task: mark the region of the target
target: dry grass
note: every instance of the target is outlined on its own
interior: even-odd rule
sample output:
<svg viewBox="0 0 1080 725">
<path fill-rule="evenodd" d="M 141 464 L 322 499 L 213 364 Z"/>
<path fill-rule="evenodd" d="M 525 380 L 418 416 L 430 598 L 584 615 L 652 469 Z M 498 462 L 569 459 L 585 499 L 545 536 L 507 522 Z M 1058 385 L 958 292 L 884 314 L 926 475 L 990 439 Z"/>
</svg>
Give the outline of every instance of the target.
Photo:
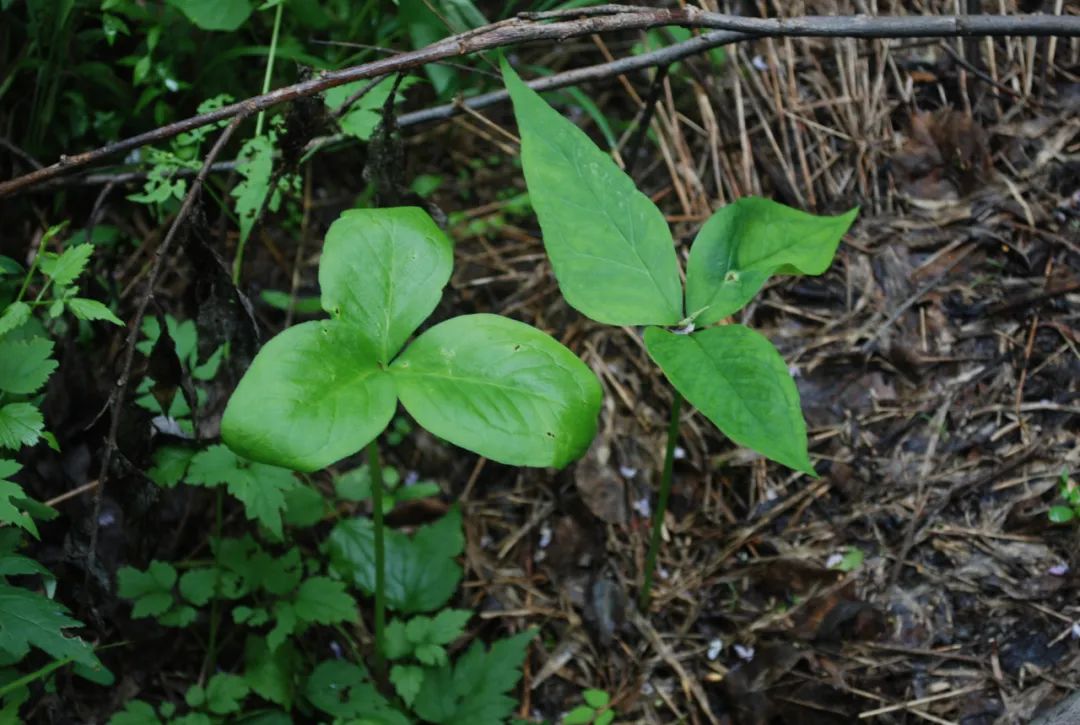
<svg viewBox="0 0 1080 725">
<path fill-rule="evenodd" d="M 629 128 L 615 156 L 623 161 L 638 153 L 633 175 L 675 223 L 681 254 L 711 210 L 741 195 L 760 194 L 822 213 L 862 205 L 861 218 L 826 276 L 774 283 L 740 317 L 777 342 L 797 375 L 821 480 L 808 480 L 736 450 L 692 411 L 684 415 L 682 444 L 655 601 L 647 617 L 632 611 L 647 540 L 647 521 L 634 506 L 653 489 L 669 396 L 633 330 L 613 331 L 585 321 L 562 304 L 531 218 L 515 216 L 502 190 L 521 181 L 503 166 L 472 174 L 473 206 L 458 223 L 459 260 L 454 307 L 494 309 L 551 330 L 586 358 L 607 389 L 601 436 L 585 461 L 553 480 L 484 463 L 462 468 L 469 533 L 469 598 L 490 620 L 543 627 L 545 642 L 527 675 L 523 713 L 554 717 L 578 703 L 584 686 L 610 690 L 621 721 L 661 723 L 1021 722 L 1077 686 L 1078 530 L 1046 523 L 1062 469 L 1079 469 L 1080 359 L 1077 336 L 1080 294 L 1080 42 L 1026 39 L 913 42 L 780 39 L 729 47 L 727 63 L 685 62 L 654 89 L 647 77 L 627 77 L 587 90 L 612 121 L 633 119 L 652 95 L 658 99 L 647 142 L 633 150 Z M 506 110 L 425 131 L 415 148 L 434 138 L 462 159 L 503 152 L 510 140 L 493 127 L 514 128 Z M 782 3 L 784 13 L 952 13 L 962 2 L 796 2 Z M 578 44 L 535 62 L 625 55 L 635 38 Z M 862 565 L 846 574 L 828 565 L 853 546 L 865 555 Z M 983 1 L 985 11 L 1016 12 L 1016 2 Z M 440 204 L 460 209 L 461 200 L 447 196 Z M 1046 9 L 1076 13 L 1059 0 Z"/>
</svg>

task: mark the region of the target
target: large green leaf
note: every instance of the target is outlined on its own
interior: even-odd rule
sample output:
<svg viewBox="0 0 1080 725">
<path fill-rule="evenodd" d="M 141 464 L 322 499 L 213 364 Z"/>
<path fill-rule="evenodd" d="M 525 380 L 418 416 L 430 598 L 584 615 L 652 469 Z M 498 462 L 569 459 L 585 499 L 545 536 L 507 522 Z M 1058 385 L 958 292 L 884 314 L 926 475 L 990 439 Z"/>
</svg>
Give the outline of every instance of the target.
<svg viewBox="0 0 1080 725">
<path fill-rule="evenodd" d="M 0 448 L 17 449 L 22 446 L 29 446 L 35 444 L 44 428 L 44 420 L 41 413 L 35 405 L 28 403 L 12 403 L 0 407 Z"/>
<path fill-rule="evenodd" d="M 252 4 L 247 0 L 168 0 L 170 4 L 179 9 L 198 27 L 205 30 L 228 31 L 233 31 L 239 28 L 249 17 L 253 9 Z"/>
<path fill-rule="evenodd" d="M 28 394 L 33 393 L 43 386 L 58 364 L 51 356 L 54 343 L 43 337 L 33 337 L 26 340 L 10 340 L 0 339 L 0 390 L 16 394 Z"/>
<path fill-rule="evenodd" d="M 741 308 L 753 297 L 771 274 L 822 274 L 830 265 L 840 241 L 854 220 L 858 210 L 854 209 L 841 216 L 816 216 L 763 198 L 747 197 L 721 208 L 703 225 L 692 246 L 687 267 L 686 309 L 699 326 L 717 322 Z"/>
<path fill-rule="evenodd" d="M 463 551 L 464 544 L 460 511 L 455 506 L 448 514 L 432 524 L 420 527 L 411 538 L 395 530 L 385 530 L 385 549 L 386 597 L 388 605 L 397 611 L 407 613 L 425 612 L 443 607 L 454 593 L 462 575 L 462 569 L 453 559 Z M 374 532 L 372 521 L 364 516 L 340 522 L 334 528 L 327 542 L 327 548 L 332 565 L 339 574 L 367 593 L 373 593 L 375 585 Z"/>
<path fill-rule="evenodd" d="M 705 329 L 689 335 L 676 334 L 657 328 L 647 328 L 644 338 L 649 353 L 678 391 L 731 439 L 793 469 L 816 475 L 808 457 L 806 429 L 800 406 L 798 392 L 783 359 L 769 341 L 757 332 L 739 324 Z"/>
<path fill-rule="evenodd" d="M 378 363 L 387 364 L 415 330 L 433 311 L 451 274 L 453 263 L 453 245 L 427 213 L 415 206 L 389 209 L 359 209 L 346 211 L 331 226 L 326 235 L 319 275 L 323 306 L 332 316 L 357 327 L 374 344 Z"/>
<path fill-rule="evenodd" d="M 443 725 L 500 725 L 513 710 L 516 701 L 507 694 L 517 684 L 528 645 L 535 637 L 536 630 L 527 630 L 514 636 L 497 641 L 487 651 L 480 642 L 475 641 L 453 666 L 445 665 L 427 672 L 415 702 L 415 711 L 426 721 Z"/>
<path fill-rule="evenodd" d="M 305 322 L 282 332 L 263 347 L 231 397 L 222 420 L 222 439 L 235 451 L 252 460 L 303 471 L 315 471 L 356 452 L 377 436 L 391 420 L 396 406 L 393 380 L 376 362 L 376 350 L 350 326 L 338 320 Z"/>
<path fill-rule="evenodd" d="M 282 536 L 281 515 L 286 503 L 285 496 L 287 492 L 297 488 L 299 484 L 293 473 L 285 468 L 251 462 L 241 458 L 226 446 L 216 445 L 198 453 L 192 459 L 186 479 L 189 484 L 209 486 L 225 484 L 229 493 L 243 503 L 248 518 L 257 521 L 268 528 L 277 538 Z"/>
<path fill-rule="evenodd" d="M 568 303 L 585 315 L 600 322 L 621 325 L 675 325 L 684 317 L 678 264 L 670 231 L 661 212 L 584 132 L 549 106 L 539 95 L 526 86 L 504 60 L 503 69 L 504 82 L 512 98 L 522 143 L 521 156 L 530 198 L 537 215 L 556 278 Z"/>
<path fill-rule="evenodd" d="M 487 313 L 457 317 L 431 328 L 418 337 L 390 367 L 403 405 L 424 428 L 448 441 L 499 462 L 514 465 L 562 467 L 585 452 L 594 435 L 602 392 L 594 373 L 571 352 L 548 335 L 524 323 Z"/>
<path fill-rule="evenodd" d="M 69 658 L 81 664 L 95 668 L 101 666 L 90 645 L 78 638 L 66 636 L 64 630 L 81 627 L 81 623 L 71 618 L 63 605 L 27 589 L 10 586 L 0 580 L 0 653 L 6 661 L 17 661 L 27 654 L 31 646 L 41 649 L 57 660 Z"/>
</svg>

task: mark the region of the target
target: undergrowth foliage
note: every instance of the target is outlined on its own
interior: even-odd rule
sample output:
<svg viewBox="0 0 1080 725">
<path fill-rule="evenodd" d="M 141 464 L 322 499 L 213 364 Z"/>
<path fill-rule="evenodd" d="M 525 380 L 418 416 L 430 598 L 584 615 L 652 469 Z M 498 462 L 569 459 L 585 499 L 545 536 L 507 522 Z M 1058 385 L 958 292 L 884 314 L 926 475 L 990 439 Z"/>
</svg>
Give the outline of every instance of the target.
<svg viewBox="0 0 1080 725">
<path fill-rule="evenodd" d="M 0 468 L 0 722 L 14 721 L 30 695 L 29 684 L 72 662 L 77 673 L 97 683 L 112 684 L 112 674 L 101 665 L 90 644 L 66 632 L 82 626 L 54 597 L 60 585 L 49 570 L 33 559 L 19 554 L 25 535 L 40 537 L 35 519 L 49 521 L 57 515 L 53 509 L 28 497 L 21 486 L 12 480 L 22 467 L 8 456 L 43 439 L 57 451 L 57 440 L 46 428 L 40 408 L 43 387 L 58 367 L 52 337 L 65 334 L 71 326 L 103 321 L 118 325 L 123 324 L 107 306 L 92 298 L 80 296 L 78 281 L 85 271 L 94 249 L 90 243 L 72 244 L 55 251 L 50 248 L 60 239 L 64 224 L 48 229 L 28 271 L 14 260 L 0 255 Z M 46 664 L 28 668 L 32 649 L 46 653 Z M 27 294 L 33 284 L 38 291 L 31 300 Z"/>
<path fill-rule="evenodd" d="M 148 691 L 124 703 L 109 723 L 206 725 L 227 721 L 495 725 L 512 717 L 516 687 L 535 629 L 485 643 L 472 634 L 473 611 L 453 605 L 463 577 L 464 525 L 460 506 L 407 532 L 387 528 L 382 518 L 404 502 L 441 495 L 440 486 L 383 467 L 379 446 L 393 446 L 413 429 L 399 411 L 442 440 L 506 465 L 563 468 L 583 455 L 596 433 L 602 392 L 596 376 L 572 351 L 538 328 L 495 314 L 466 314 L 429 324 L 454 268 L 454 242 L 423 208 L 350 208 L 329 225 L 321 251 L 318 299 L 263 290 L 269 306 L 323 316 L 288 327 L 262 347 L 232 393 L 221 417 L 221 441 L 201 438 L 199 415 L 231 354 L 227 343 L 201 355 L 197 324 L 153 307 L 136 346 L 147 366 L 133 399 L 169 442 L 156 447 L 153 466 L 139 473 L 159 489 L 213 498 L 213 519 L 201 548 L 184 558 L 149 560 L 117 571 L 116 593 L 130 604 L 130 617 L 196 636 L 202 667 L 182 688 L 183 700 Z M 675 243 L 662 213 L 589 137 L 527 87 L 504 60 L 502 75 L 514 103 L 528 196 L 512 190 L 503 212 L 523 217 L 534 209 L 560 289 L 570 307 L 603 324 L 641 328 L 645 347 L 676 390 L 654 534 L 640 590 L 647 604 L 683 397 L 734 441 L 799 472 L 815 475 L 797 391 L 781 355 L 760 333 L 730 321 L 774 275 L 823 274 L 856 213 L 818 217 L 761 198 L 742 199 L 716 212 L 702 227 L 685 260 L 685 286 Z M 15 454 L 40 442 L 59 448 L 40 411 L 44 388 L 57 366 L 54 339 L 100 334 L 101 323 L 124 326 L 109 306 L 78 291 L 95 247 L 64 235 L 63 225 L 48 229 L 29 269 L 0 256 L 0 708 L 0 722 L 16 721 L 35 684 L 70 663 L 79 676 L 108 687 L 114 680 L 90 644 L 70 633 L 82 625 L 54 597 L 66 585 L 20 549 L 55 512 L 25 495 Z M 27 23 L 30 34 L 70 34 L 80 13 L 96 12 L 107 44 L 137 34 L 123 62 L 139 95 L 96 117 L 97 128 L 69 128 L 65 141 L 116 134 L 125 105 L 159 123 L 173 114 L 168 95 L 187 88 L 174 72 L 198 51 L 165 30 L 182 19 L 214 40 L 257 17 L 274 18 L 264 92 L 281 34 L 284 2 L 169 0 L 155 17 L 141 2 L 106 0 L 99 6 L 73 1 Z M 307 147 L 288 148 L 285 118 L 262 120 L 239 148 L 232 188 L 206 188 L 237 230 L 232 282 L 243 270 L 244 248 L 263 212 L 281 209 L 300 186 L 293 167 Z M 224 122 L 190 131 L 136 156 L 149 170 L 141 189 L 127 196 L 161 223 L 178 211 L 211 136 Z M 317 104 L 347 138 L 370 143 L 414 79 L 385 78 L 355 100 L 367 81 L 331 89 Z M 472 1 L 455 1 L 438 14 L 426 0 L 400 0 L 400 17 L 386 35 L 407 35 L 416 47 L 487 22 Z M 353 15 L 351 3 L 290 2 L 299 29 L 324 29 Z M 608 725 L 617 717 L 608 692 L 589 688 L 563 722 Z M 454 66 L 431 64 L 423 70 L 438 99 L 448 100 L 469 82 Z M 212 79 L 199 112 L 234 101 L 227 79 Z M 614 139 L 598 107 L 578 90 L 568 94 Z M 319 66 L 285 33 L 282 56 Z M 55 112 L 56 85 L 50 103 L 34 101 L 31 120 Z M 330 467 L 331 492 L 311 475 Z M 412 191 L 434 188 L 439 179 L 417 179 Z M 227 502 L 245 518 L 226 522 Z M 34 57 L 55 72 L 61 61 Z M 377 16 L 374 2 L 354 14 Z M 349 460 L 366 448 L 366 466 Z"/>
</svg>

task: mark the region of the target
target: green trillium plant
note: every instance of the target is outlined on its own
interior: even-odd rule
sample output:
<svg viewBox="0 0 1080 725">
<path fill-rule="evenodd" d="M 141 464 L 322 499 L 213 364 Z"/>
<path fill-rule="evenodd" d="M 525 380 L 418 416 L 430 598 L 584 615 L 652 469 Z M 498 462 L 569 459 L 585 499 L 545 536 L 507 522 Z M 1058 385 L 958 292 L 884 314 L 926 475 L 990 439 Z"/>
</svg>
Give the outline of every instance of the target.
<svg viewBox="0 0 1080 725">
<path fill-rule="evenodd" d="M 389 425 L 399 400 L 420 425 L 443 439 L 499 462 L 515 465 L 561 467 L 583 454 L 594 435 L 601 394 L 595 375 L 576 356 L 550 336 L 524 323 L 491 314 L 463 315 L 434 325 L 406 346 L 406 342 L 436 307 L 453 268 L 453 243 L 421 208 L 347 210 L 328 230 L 319 269 L 322 307 L 331 318 L 302 323 L 283 331 L 263 347 L 231 396 L 222 421 L 222 438 L 235 451 L 253 460 L 303 471 L 318 470 L 361 450 Z"/>
<path fill-rule="evenodd" d="M 732 440 L 792 469 L 816 476 L 808 454 L 806 429 L 796 387 L 781 355 L 763 335 L 741 324 L 721 324 L 748 303 L 772 275 L 821 274 L 829 267 L 841 239 L 855 219 L 857 208 L 839 216 L 815 216 L 763 198 L 744 198 L 720 209 L 702 226 L 689 251 L 684 289 L 673 238 L 662 212 L 588 136 L 529 89 L 503 59 L 503 77 L 512 99 L 521 139 L 521 159 L 528 190 L 559 287 L 569 305 L 591 319 L 611 325 L 644 326 L 644 346 L 675 389 L 661 489 L 641 595 L 643 605 L 648 600 L 660 531 L 670 487 L 680 405 L 684 397 Z"/>
<path fill-rule="evenodd" d="M 298 324 L 281 332 L 260 350 L 228 402 L 221 424 L 223 441 L 234 451 L 254 461 L 305 471 L 318 470 L 367 447 L 372 483 L 375 560 L 376 639 L 382 643 L 385 585 L 380 467 L 375 439 L 392 420 L 399 401 L 421 426 L 443 439 L 498 462 L 512 465 L 561 467 L 583 454 L 594 437 L 602 392 L 596 377 L 580 359 L 549 335 L 526 324 L 493 314 L 462 315 L 437 324 L 408 341 L 437 306 L 453 269 L 453 244 L 420 208 L 355 209 L 344 213 L 328 229 L 319 268 L 321 303 L 330 318 Z"/>
</svg>

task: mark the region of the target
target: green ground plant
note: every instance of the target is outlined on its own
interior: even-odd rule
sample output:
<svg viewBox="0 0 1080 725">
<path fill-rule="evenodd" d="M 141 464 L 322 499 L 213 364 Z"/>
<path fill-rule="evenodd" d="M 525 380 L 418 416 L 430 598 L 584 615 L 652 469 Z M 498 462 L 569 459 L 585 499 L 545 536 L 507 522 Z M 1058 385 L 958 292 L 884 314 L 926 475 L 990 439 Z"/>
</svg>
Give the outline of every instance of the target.
<svg viewBox="0 0 1080 725">
<path fill-rule="evenodd" d="M 65 631 L 82 627 L 54 597 L 59 583 L 49 570 L 34 559 L 19 553 L 25 535 L 40 538 L 35 520 L 50 520 L 58 514 L 52 509 L 31 499 L 12 478 L 22 467 L 9 455 L 44 440 L 52 449 L 59 449 L 56 439 L 46 428 L 40 406 L 43 388 L 60 363 L 54 358 L 53 335 L 65 332 L 70 323 L 65 312 L 81 325 L 100 320 L 122 326 L 121 322 L 102 302 L 79 295 L 78 279 L 83 275 L 94 249 L 92 244 L 74 244 L 55 252 L 50 248 L 63 232 L 64 224 L 50 228 L 43 236 L 30 269 L 25 271 L 15 260 L 0 256 L 0 722 L 17 722 L 19 709 L 30 696 L 29 684 L 73 663 L 77 674 L 98 683 L 111 684 L 113 675 L 101 665 L 91 645 Z M 33 649 L 43 651 L 52 661 L 28 669 L 23 665 Z M 31 300 L 28 293 L 34 285 L 38 291 Z"/>
<path fill-rule="evenodd" d="M 582 692 L 584 704 L 577 706 L 565 715 L 561 721 L 562 725 L 611 725 L 617 715 L 610 705 L 610 696 L 606 691 L 598 689 L 587 689 Z"/>
<path fill-rule="evenodd" d="M 1048 517 L 1051 522 L 1058 524 L 1070 523 L 1080 518 L 1080 487 L 1071 480 L 1068 469 L 1063 469 L 1060 476 L 1059 487 L 1060 498 L 1064 503 L 1052 506 L 1048 512 Z"/>
<path fill-rule="evenodd" d="M 298 541 L 339 507 L 362 497 L 355 484 L 339 484 L 331 501 L 287 469 L 246 461 L 219 444 L 196 453 L 177 447 L 159 449 L 153 475 L 158 484 L 226 487 L 258 525 L 258 536 L 211 537 L 211 559 L 178 562 L 152 561 L 144 570 L 126 566 L 118 572 L 118 593 L 133 602 L 132 618 L 152 618 L 165 627 L 186 628 L 209 620 L 205 672 L 217 670 L 225 632 L 243 642 L 241 661 L 188 688 L 184 707 L 135 699 L 109 721 L 114 725 L 149 723 L 208 725 L 240 718 L 284 724 L 297 718 L 402 725 L 412 722 L 410 712 L 434 723 L 499 723 L 515 704 L 506 694 L 520 678 L 520 665 L 532 631 L 494 643 L 489 650 L 477 642 L 452 661 L 445 647 L 460 638 L 472 611 L 445 608 L 457 588 L 462 572 L 455 560 L 464 547 L 461 517 L 457 509 L 408 536 L 390 531 L 385 543 L 386 569 L 396 574 L 389 579 L 385 598 L 391 610 L 402 614 L 387 625 L 382 653 L 392 664 L 387 675 L 397 699 L 381 695 L 352 631 L 358 624 L 358 606 L 352 591 L 375 592 L 374 527 L 366 517 L 338 521 L 315 552 L 306 550 Z M 331 630 L 348 651 L 345 659 L 327 659 L 309 644 L 314 627 Z M 430 495 L 439 490 L 417 484 L 412 487 Z M 353 478 L 367 478 L 365 467 Z"/>
<path fill-rule="evenodd" d="M 372 499 L 373 515 L 340 522 L 327 539 L 326 552 L 335 571 L 355 588 L 374 597 L 375 663 L 377 675 L 387 674 L 405 708 L 433 723 L 499 723 L 514 706 L 505 693 L 514 685 L 531 631 L 495 643 L 488 651 L 478 641 L 452 664 L 443 648 L 461 633 L 468 612 L 442 609 L 456 590 L 462 571 L 454 559 L 464 550 L 460 514 L 455 508 L 444 518 L 407 536 L 382 525 L 387 502 L 409 498 L 409 487 L 387 486 L 376 439 L 389 428 L 399 401 L 419 425 L 444 440 L 509 465 L 561 467 L 583 454 L 595 434 L 600 402 L 600 383 L 581 361 L 553 338 L 526 324 L 490 314 L 465 315 L 440 322 L 409 340 L 436 307 L 453 268 L 452 241 L 418 208 L 356 209 L 342 214 L 327 232 L 319 269 L 322 307 L 330 318 L 297 324 L 264 345 L 230 398 L 222 420 L 222 437 L 236 461 L 273 470 L 316 471 L 367 448 L 367 466 L 338 478 L 334 487 L 345 499 Z M 357 686 L 368 681 L 360 663 L 346 673 Z M 411 617 L 385 622 L 387 608 Z M 330 713 L 340 717 L 375 717 L 367 713 Z M 370 702 L 369 683 L 355 702 Z M 386 723 L 402 721 L 387 714 Z"/>
<path fill-rule="evenodd" d="M 504 59 L 503 76 L 513 102 L 521 139 L 522 165 L 529 193 L 561 292 L 570 305 L 589 318 L 609 325 L 644 326 L 644 346 L 675 389 L 660 494 L 640 597 L 643 605 L 648 599 L 670 486 L 681 404 L 684 397 L 733 441 L 795 470 L 817 476 L 808 455 L 806 429 L 795 384 L 781 355 L 765 337 L 744 325 L 722 323 L 748 303 L 772 275 L 821 274 L 829 267 L 841 238 L 853 222 L 858 210 L 834 217 L 815 216 L 763 198 L 743 198 L 719 210 L 703 225 L 690 249 L 684 286 L 672 236 L 663 214 L 620 168 L 579 129 L 527 87 Z"/>
</svg>

